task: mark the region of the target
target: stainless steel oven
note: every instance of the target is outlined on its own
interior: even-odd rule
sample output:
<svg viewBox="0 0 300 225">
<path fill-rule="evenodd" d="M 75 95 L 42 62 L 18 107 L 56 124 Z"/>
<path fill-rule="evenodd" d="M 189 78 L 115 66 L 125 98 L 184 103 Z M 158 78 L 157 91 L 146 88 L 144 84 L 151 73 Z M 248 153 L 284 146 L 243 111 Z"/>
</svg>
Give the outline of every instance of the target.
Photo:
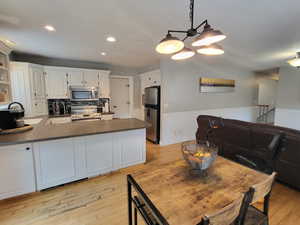
<svg viewBox="0 0 300 225">
<path fill-rule="evenodd" d="M 93 87 L 77 86 L 70 86 L 70 97 L 71 101 L 91 101 L 98 100 L 99 98 L 99 94 L 98 96 L 99 91 L 97 87 Z"/>
</svg>

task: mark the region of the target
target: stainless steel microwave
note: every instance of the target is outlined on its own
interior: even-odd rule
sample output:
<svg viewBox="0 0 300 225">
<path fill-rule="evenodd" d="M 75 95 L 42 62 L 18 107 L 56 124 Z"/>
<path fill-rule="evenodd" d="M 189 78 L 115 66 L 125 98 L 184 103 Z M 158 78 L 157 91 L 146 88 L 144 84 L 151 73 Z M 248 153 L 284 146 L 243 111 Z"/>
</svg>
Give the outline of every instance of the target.
<svg viewBox="0 0 300 225">
<path fill-rule="evenodd" d="M 99 98 L 99 94 L 98 96 L 99 91 L 97 87 L 76 86 L 75 86 L 70 86 L 70 97 L 71 101 L 89 101 L 98 100 Z"/>
</svg>

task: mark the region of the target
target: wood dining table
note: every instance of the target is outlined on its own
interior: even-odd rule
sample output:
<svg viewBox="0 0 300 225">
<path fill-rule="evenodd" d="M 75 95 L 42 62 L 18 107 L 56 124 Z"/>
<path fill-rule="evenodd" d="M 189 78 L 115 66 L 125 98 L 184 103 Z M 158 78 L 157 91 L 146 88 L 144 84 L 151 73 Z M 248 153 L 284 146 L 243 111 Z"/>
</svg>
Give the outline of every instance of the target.
<svg viewBox="0 0 300 225">
<path fill-rule="evenodd" d="M 216 212 L 232 202 L 243 194 L 248 191 L 251 186 L 260 182 L 267 178 L 267 175 L 244 166 L 219 156 L 208 170 L 206 176 L 200 176 L 192 173 L 188 164 L 183 160 L 178 160 L 155 167 L 148 166 L 127 176 L 129 225 L 137 225 L 137 215 L 140 214 L 146 224 L 151 225 L 197 225 L 205 214 Z"/>
</svg>

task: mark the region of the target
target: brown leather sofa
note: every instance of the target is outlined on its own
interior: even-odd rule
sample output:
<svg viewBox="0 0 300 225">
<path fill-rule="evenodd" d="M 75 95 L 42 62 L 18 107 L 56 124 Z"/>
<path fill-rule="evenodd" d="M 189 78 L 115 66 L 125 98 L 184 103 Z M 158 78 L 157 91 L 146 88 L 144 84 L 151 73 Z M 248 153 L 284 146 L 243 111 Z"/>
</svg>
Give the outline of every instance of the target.
<svg viewBox="0 0 300 225">
<path fill-rule="evenodd" d="M 300 189 L 300 175 L 297 173 L 300 172 L 300 131 L 282 127 L 264 124 L 253 123 L 205 115 L 200 115 L 197 119 L 198 127 L 196 135 L 196 138 L 198 142 L 209 140 L 212 143 L 216 144 L 219 148 L 219 155 L 225 157 L 253 168 L 264 172 L 271 173 L 274 169 L 278 174 L 277 179 L 282 182 L 296 188 Z"/>
</svg>

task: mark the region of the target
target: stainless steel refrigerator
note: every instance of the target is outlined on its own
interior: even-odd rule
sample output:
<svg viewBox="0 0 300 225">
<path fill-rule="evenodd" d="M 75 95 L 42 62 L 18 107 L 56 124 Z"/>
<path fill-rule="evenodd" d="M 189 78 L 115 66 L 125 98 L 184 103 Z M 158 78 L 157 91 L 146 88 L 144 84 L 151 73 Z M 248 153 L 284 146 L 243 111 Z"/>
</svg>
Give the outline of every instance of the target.
<svg viewBox="0 0 300 225">
<path fill-rule="evenodd" d="M 159 144 L 160 138 L 160 92 L 160 86 L 155 86 L 151 87 L 145 88 L 144 100 L 145 114 L 145 121 L 148 122 L 151 126 L 147 128 L 146 129 L 146 134 L 147 140 L 148 140 L 156 144 Z"/>
</svg>

